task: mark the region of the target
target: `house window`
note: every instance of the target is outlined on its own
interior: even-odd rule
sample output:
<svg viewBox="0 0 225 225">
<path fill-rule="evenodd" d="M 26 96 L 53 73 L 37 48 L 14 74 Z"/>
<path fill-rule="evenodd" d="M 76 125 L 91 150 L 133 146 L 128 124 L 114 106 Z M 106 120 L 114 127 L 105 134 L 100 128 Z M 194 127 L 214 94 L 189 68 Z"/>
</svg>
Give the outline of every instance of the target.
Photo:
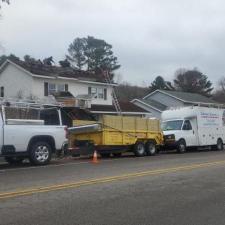
<svg viewBox="0 0 225 225">
<path fill-rule="evenodd" d="M 91 87 L 90 91 L 91 89 L 91 93 L 90 93 L 93 98 L 97 98 L 97 88 Z"/>
<path fill-rule="evenodd" d="M 57 91 L 60 92 L 64 92 L 65 90 L 65 85 L 63 84 L 58 84 L 57 87 Z"/>
<path fill-rule="evenodd" d="M 98 91 L 98 97 L 99 99 L 103 99 L 104 97 L 104 93 L 103 88 L 99 88 Z"/>
<path fill-rule="evenodd" d="M 3 85 L 0 89 L 0 97 L 4 97 L 4 88 Z"/>
<path fill-rule="evenodd" d="M 48 87 L 48 91 L 49 95 L 50 95 L 56 92 L 57 91 L 56 86 L 57 85 L 53 83 L 49 83 Z"/>
<path fill-rule="evenodd" d="M 88 87 L 88 94 L 92 96 L 92 98 L 95 98 L 107 100 L 107 90 L 106 88 L 102 88 Z"/>
</svg>

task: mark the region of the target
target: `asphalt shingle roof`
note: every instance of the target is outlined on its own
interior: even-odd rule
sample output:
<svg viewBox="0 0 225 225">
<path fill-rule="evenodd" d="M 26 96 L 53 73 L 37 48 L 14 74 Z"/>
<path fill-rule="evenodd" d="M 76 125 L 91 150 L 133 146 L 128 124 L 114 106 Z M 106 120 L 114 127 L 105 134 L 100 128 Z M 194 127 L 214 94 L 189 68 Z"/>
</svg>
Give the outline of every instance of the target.
<svg viewBox="0 0 225 225">
<path fill-rule="evenodd" d="M 141 101 L 149 105 L 150 105 L 155 108 L 161 111 L 163 111 L 167 109 L 167 106 L 161 103 L 151 99 L 138 99 Z"/>
<path fill-rule="evenodd" d="M 178 91 L 169 91 L 163 90 L 162 92 L 166 93 L 180 99 L 185 102 L 192 103 L 207 103 L 218 104 L 217 102 L 209 98 L 199 94 L 195 93 L 184 92 Z"/>
</svg>

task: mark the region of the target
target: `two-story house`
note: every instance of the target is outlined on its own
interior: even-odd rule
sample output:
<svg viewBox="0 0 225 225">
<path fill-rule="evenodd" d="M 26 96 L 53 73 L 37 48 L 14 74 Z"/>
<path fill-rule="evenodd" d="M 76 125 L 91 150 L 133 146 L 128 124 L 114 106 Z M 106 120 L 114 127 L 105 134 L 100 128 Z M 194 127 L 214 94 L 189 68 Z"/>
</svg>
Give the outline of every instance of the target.
<svg viewBox="0 0 225 225">
<path fill-rule="evenodd" d="M 27 63 L 23 61 L 14 61 L 7 60 L 0 68 L 0 97 L 9 98 L 20 98 L 43 99 L 57 92 L 69 91 L 75 98 L 81 95 L 86 95 L 92 97 L 92 104 L 112 105 L 112 98 L 111 94 L 113 85 L 114 87 L 117 84 L 109 84 L 105 82 L 103 78 L 99 75 L 97 75 L 87 72 L 76 70 L 72 68 L 64 68 L 56 66 L 51 66 L 45 65 L 41 63 Z"/>
<path fill-rule="evenodd" d="M 84 107 L 88 107 L 90 111 L 97 115 L 108 114 L 117 114 L 116 110 L 113 104 L 112 94 L 113 88 L 118 85 L 114 83 L 107 83 L 101 74 L 95 74 L 88 72 L 77 70 L 70 67 L 62 68 L 64 67 L 46 65 L 40 62 L 29 63 L 19 60 L 16 61 L 6 60 L 0 68 L 0 97 L 6 99 L 26 99 L 39 100 L 47 103 L 52 97 L 56 97 L 56 93 L 67 93 L 79 102 L 86 101 L 91 102 Z M 147 117 L 151 116 L 149 112 L 129 102 L 121 103 L 122 114 L 126 115 L 147 116 Z"/>
</svg>

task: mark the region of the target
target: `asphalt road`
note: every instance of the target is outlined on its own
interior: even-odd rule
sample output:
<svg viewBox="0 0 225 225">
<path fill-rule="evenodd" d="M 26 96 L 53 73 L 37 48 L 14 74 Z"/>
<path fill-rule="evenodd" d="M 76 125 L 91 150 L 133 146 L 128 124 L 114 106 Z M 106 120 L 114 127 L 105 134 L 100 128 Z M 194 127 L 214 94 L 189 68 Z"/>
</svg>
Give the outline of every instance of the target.
<svg viewBox="0 0 225 225">
<path fill-rule="evenodd" d="M 187 153 L 182 155 L 176 154 L 161 154 L 153 157 L 137 158 L 128 156 L 118 159 L 102 160 L 96 165 L 85 159 L 79 160 L 70 159 L 55 161 L 50 166 L 40 167 L 32 167 L 28 164 L 21 167 L 10 167 L 0 163 L 0 225 L 7 225 L 77 225 L 112 225 L 116 224 L 127 225 L 200 225 L 225 225 L 225 151 L 219 152 L 206 151 Z"/>
</svg>

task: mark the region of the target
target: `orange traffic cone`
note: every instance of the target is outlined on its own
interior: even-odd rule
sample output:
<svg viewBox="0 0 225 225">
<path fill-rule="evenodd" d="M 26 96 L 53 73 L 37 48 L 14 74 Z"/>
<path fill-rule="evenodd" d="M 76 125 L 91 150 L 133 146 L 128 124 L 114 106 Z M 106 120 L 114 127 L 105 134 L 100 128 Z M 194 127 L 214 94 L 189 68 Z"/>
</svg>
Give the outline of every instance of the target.
<svg viewBox="0 0 225 225">
<path fill-rule="evenodd" d="M 97 153 L 97 151 L 95 149 L 93 156 L 92 164 L 93 163 L 99 163 Z"/>
</svg>

